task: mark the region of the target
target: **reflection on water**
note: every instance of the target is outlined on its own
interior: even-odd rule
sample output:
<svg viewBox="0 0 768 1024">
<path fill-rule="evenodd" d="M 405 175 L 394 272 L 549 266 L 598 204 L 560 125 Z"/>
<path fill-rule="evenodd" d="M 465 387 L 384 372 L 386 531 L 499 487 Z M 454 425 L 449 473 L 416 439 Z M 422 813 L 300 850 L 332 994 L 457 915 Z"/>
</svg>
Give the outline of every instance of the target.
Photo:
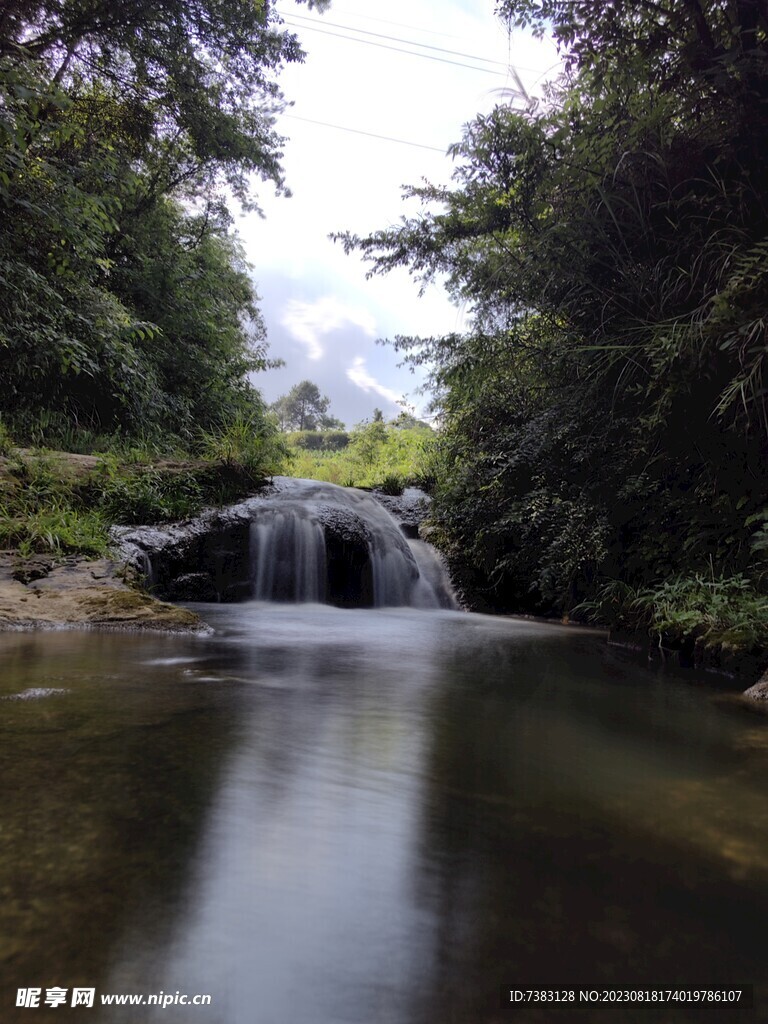
<svg viewBox="0 0 768 1024">
<path fill-rule="evenodd" d="M 722 710 L 706 688 L 652 674 L 605 648 L 598 638 L 555 627 L 455 613 L 250 604 L 200 607 L 218 633 L 207 638 L 63 633 L 0 637 L 0 769 L 0 1021 L 71 1019 L 103 1024 L 191 1020 L 214 1024 L 405 1024 L 566 1021 L 700 1021 L 708 1018 L 700 1007 L 598 1009 L 499 1008 L 500 987 L 757 985 L 757 1012 L 721 1011 L 721 1020 L 766 1020 L 768 971 L 763 933 L 768 905 L 768 720 Z M 211 993 L 211 1008 L 15 1009 L 16 987 L 95 987 L 98 993 Z"/>
</svg>

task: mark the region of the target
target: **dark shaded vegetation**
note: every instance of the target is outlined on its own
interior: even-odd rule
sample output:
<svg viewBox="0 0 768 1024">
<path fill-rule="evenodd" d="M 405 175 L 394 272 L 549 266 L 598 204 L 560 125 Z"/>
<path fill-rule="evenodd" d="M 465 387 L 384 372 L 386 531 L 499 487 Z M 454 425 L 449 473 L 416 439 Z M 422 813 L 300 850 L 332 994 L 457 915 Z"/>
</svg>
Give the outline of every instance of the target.
<svg viewBox="0 0 768 1024">
<path fill-rule="evenodd" d="M 288 433 L 288 442 L 297 447 L 309 451 L 339 451 L 347 447 L 350 442 L 350 435 L 347 431 L 324 430 L 304 430 Z"/>
<path fill-rule="evenodd" d="M 566 72 L 540 106 L 521 111 L 502 106 L 470 123 L 453 151 L 457 164 L 452 188 L 412 188 L 425 205 L 423 215 L 367 237 L 340 236 L 345 245 L 368 256 L 376 273 L 404 265 L 422 281 L 443 274 L 453 296 L 473 310 L 472 327 L 464 336 L 396 339 L 410 361 L 430 365 L 444 428 L 439 444 L 434 516 L 461 582 L 477 607 L 616 619 L 677 638 L 694 635 L 764 644 L 768 499 L 766 492 L 768 284 L 768 4 L 753 0 L 647 4 L 505 0 L 499 11 L 513 23 L 554 31 L 566 59 Z"/>
<path fill-rule="evenodd" d="M 275 75 L 284 63 L 303 59 L 296 37 L 284 31 L 272 6 L 238 0 L 118 4 L 43 0 L 26 4 L 7 2 L 0 9 L 0 415 L 16 442 L 92 451 L 139 437 L 168 449 L 189 447 L 201 431 L 225 431 L 240 417 L 259 420 L 262 436 L 268 431 L 263 404 L 248 375 L 269 365 L 256 297 L 224 197 L 228 193 L 253 208 L 252 183 L 260 178 L 284 192 L 274 115 L 283 106 Z"/>
</svg>

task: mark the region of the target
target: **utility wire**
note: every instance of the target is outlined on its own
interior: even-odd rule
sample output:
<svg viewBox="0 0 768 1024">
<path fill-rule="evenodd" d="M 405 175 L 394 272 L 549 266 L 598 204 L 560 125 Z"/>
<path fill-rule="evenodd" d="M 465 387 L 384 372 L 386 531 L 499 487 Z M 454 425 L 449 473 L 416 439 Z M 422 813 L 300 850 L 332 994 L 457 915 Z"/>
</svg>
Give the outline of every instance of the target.
<svg viewBox="0 0 768 1024">
<path fill-rule="evenodd" d="M 316 125 L 335 129 L 397 143 L 438 152 L 445 155 L 446 150 L 431 146 L 397 138 L 378 134 L 362 130 L 315 120 L 290 114 L 283 114 L 284 117 Z"/>
<path fill-rule="evenodd" d="M 366 21 L 390 25 L 430 35 L 434 37 L 442 37 L 459 39 L 463 37 L 455 33 L 437 32 L 432 29 L 422 27 L 394 21 L 390 19 L 386 19 L 364 15 L 355 12 L 335 9 L 335 13 L 341 16 L 348 16 Z M 307 16 L 295 14 L 290 11 L 280 10 L 278 7 L 277 12 L 283 16 L 293 16 L 305 18 L 307 20 L 313 20 Z"/>
<path fill-rule="evenodd" d="M 482 68 L 426 54 L 417 53 L 413 51 L 391 46 L 365 39 L 357 39 L 353 37 L 311 26 L 294 24 L 286 20 L 290 27 L 309 30 L 355 42 L 406 54 L 423 59 L 427 59 L 484 73 L 506 78 L 508 73 L 494 70 L 487 68 Z"/>
<path fill-rule="evenodd" d="M 403 43 L 438 52 L 493 64 L 506 69 L 508 65 L 506 63 L 463 52 L 430 45 L 411 40 L 362 29 L 347 25 L 327 21 L 323 20 L 323 24 L 333 28 L 337 28 L 390 41 Z M 312 23 L 306 27 L 317 26 L 314 20 L 298 14 L 289 14 L 288 17 Z"/>
</svg>

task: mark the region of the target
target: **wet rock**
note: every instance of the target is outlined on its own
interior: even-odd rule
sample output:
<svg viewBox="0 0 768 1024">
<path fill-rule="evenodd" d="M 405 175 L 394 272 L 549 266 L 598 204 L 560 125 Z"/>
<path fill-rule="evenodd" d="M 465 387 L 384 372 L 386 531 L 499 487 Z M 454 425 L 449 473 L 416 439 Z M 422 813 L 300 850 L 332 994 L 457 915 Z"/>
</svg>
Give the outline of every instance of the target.
<svg viewBox="0 0 768 1024">
<path fill-rule="evenodd" d="M 126 585 L 121 564 L 107 560 L 90 560 L 72 557 L 52 566 L 44 576 L 38 576 L 33 565 L 28 573 L 16 557 L 0 554 L 0 630 L 74 628 L 95 627 L 113 629 L 139 630 L 144 629 L 177 632 L 199 632 L 207 629 L 197 616 L 185 609 L 161 602 L 149 595 Z"/>
<path fill-rule="evenodd" d="M 401 495 L 387 495 L 374 489 L 372 495 L 393 517 L 400 525 L 401 529 L 408 538 L 415 539 L 419 538 L 419 530 L 428 513 L 431 502 L 430 496 L 420 489 L 415 487 L 406 487 Z"/>
<path fill-rule="evenodd" d="M 183 574 L 175 578 L 172 582 L 170 588 L 172 599 L 177 601 L 210 602 L 218 601 L 219 593 L 210 574 L 201 572 Z"/>
<path fill-rule="evenodd" d="M 36 557 L 24 560 L 21 560 L 12 571 L 12 578 L 17 581 L 25 585 L 29 583 L 46 577 L 50 572 L 54 564 L 53 559 L 42 557 Z"/>
<path fill-rule="evenodd" d="M 173 600 L 214 601 L 225 599 L 223 595 L 233 584 L 249 584 L 250 575 L 249 552 L 249 534 L 252 512 L 248 503 L 242 503 L 222 510 L 208 510 L 192 520 L 160 527 L 113 528 L 112 534 L 128 564 L 141 574 L 147 586 L 160 597 Z"/>
<path fill-rule="evenodd" d="M 768 673 L 766 673 L 759 681 L 745 691 L 743 696 L 751 700 L 764 702 L 768 702 Z"/>
<path fill-rule="evenodd" d="M 244 581 L 242 582 L 229 584 L 223 591 L 220 596 L 220 600 L 227 603 L 241 602 L 250 599 L 253 595 L 253 589 L 250 581 Z"/>
<path fill-rule="evenodd" d="M 325 531 L 326 539 L 331 538 L 339 541 L 367 547 L 370 537 L 370 531 L 363 519 L 354 512 L 346 508 L 323 505 L 318 505 L 315 511 L 315 519 L 321 523 Z"/>
</svg>

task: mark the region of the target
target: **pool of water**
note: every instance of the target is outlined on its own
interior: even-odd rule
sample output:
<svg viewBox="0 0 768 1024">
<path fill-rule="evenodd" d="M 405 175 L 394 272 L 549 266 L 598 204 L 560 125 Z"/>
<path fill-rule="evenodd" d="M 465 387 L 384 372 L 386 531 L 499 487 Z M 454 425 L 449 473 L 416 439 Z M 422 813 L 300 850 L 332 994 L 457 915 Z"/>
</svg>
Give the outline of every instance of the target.
<svg viewBox="0 0 768 1024">
<path fill-rule="evenodd" d="M 765 1020 L 768 994 L 765 924 L 768 912 L 768 720 L 731 707 L 714 684 L 647 671 L 591 633 L 509 619 L 409 609 L 347 611 L 323 606 L 245 604 L 196 607 L 216 630 L 208 637 L 63 632 L 0 635 L 0 1021 L 173 1022 L 215 1024 L 484 1024 L 488 1022 Z M 501 1006 L 500 990 L 511 988 L 729 987 L 755 984 L 756 1010 L 694 1006 Z M 95 1007 L 16 1008 L 18 987 L 95 988 Z M 210 994 L 210 1007 L 100 1006 L 102 994 L 160 994 Z"/>
</svg>

